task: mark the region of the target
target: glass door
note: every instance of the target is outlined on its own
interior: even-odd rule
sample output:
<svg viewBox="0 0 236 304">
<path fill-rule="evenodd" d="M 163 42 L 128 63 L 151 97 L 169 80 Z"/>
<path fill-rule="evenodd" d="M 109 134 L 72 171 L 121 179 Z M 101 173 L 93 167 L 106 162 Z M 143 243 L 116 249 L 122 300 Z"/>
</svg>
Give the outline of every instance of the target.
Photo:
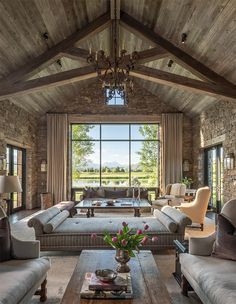
<svg viewBox="0 0 236 304">
<path fill-rule="evenodd" d="M 209 204 L 209 208 L 217 212 L 217 213 L 220 212 L 221 208 L 221 204 L 223 200 L 223 149 L 222 145 L 218 145 L 213 147 L 207 149 L 206 148 L 204 152 L 205 160 L 205 166 L 204 170 L 205 184 L 206 184 L 210 187 L 211 191 L 211 196 Z"/>
<path fill-rule="evenodd" d="M 25 208 L 25 201 L 26 193 L 25 188 L 26 168 L 25 163 L 26 165 L 26 150 L 21 148 L 9 145 L 7 147 L 7 174 L 10 175 L 18 176 L 22 187 L 23 192 L 19 193 L 12 193 L 11 196 L 13 208 L 13 211 L 16 211 Z"/>
</svg>

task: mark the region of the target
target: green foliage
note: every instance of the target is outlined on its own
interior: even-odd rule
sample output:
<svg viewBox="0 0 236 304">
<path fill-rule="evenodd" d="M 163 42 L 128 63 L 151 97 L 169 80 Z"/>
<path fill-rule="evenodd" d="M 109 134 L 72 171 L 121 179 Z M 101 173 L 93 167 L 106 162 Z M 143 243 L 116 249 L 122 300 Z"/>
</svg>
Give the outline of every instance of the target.
<svg viewBox="0 0 236 304">
<path fill-rule="evenodd" d="M 181 182 L 186 185 L 187 188 L 190 187 L 193 182 L 192 178 L 188 177 L 185 176 L 182 180 Z"/>
<path fill-rule="evenodd" d="M 156 180 L 157 173 L 158 169 L 158 144 L 160 143 L 153 141 L 144 141 L 142 144 L 141 151 L 137 152 L 140 157 L 140 162 L 139 166 L 142 171 L 145 172 L 150 173 L 151 177 L 151 180 Z M 158 138 L 158 125 L 144 125 L 139 128 L 139 131 L 142 136 L 147 140 L 153 140 Z"/>
<path fill-rule="evenodd" d="M 86 166 L 87 162 L 86 157 L 87 159 L 89 155 L 93 153 L 93 149 L 94 143 L 90 141 L 86 141 L 91 139 L 88 134 L 89 134 L 89 132 L 94 126 L 89 125 L 85 125 L 75 124 L 77 125 L 72 125 L 72 138 L 75 139 L 84 139 L 85 141 L 73 141 L 72 148 L 73 157 L 72 160 L 72 180 L 79 179 L 80 175 L 80 170 L 84 167 Z M 94 173 L 94 168 L 93 171 L 89 171 Z"/>
</svg>

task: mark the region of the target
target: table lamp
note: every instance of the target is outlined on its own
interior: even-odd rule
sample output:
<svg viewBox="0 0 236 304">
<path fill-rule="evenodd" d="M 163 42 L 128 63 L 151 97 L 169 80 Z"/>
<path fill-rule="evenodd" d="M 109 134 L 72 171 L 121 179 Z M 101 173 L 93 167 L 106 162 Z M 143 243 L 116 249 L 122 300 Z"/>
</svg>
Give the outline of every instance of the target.
<svg viewBox="0 0 236 304">
<path fill-rule="evenodd" d="M 16 192 L 22 192 L 22 188 L 18 176 L 0 176 L 0 193 L 8 193 L 10 194 Z M 13 199 L 9 198 L 7 200 L 6 198 L 7 206 L 7 215 L 9 216 L 12 212 L 13 207 L 12 200 Z"/>
</svg>

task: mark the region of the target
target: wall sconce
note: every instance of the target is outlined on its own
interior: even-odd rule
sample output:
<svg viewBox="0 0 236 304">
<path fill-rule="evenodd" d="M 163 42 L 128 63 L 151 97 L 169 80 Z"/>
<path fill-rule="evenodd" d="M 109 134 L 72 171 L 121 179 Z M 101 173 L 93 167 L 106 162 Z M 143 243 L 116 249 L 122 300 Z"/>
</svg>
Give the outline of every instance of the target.
<svg viewBox="0 0 236 304">
<path fill-rule="evenodd" d="M 189 159 L 188 161 L 187 159 L 183 161 L 183 171 L 185 172 L 189 172 L 190 170 L 190 164 Z"/>
<path fill-rule="evenodd" d="M 47 164 L 46 160 L 43 160 L 42 159 L 40 168 L 41 172 L 46 172 L 47 170 Z"/>
<path fill-rule="evenodd" d="M 230 153 L 226 155 L 224 159 L 224 168 L 228 170 L 230 170 L 234 169 L 234 160 L 235 158 L 233 153 Z"/>
</svg>

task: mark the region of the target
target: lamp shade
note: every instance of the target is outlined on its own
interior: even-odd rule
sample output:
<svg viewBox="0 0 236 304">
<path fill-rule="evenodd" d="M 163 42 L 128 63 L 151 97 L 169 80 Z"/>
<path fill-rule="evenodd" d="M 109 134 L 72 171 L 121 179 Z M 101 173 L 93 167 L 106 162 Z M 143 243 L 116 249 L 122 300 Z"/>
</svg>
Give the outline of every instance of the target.
<svg viewBox="0 0 236 304">
<path fill-rule="evenodd" d="M 18 176 L 0 176 L 0 193 L 9 193 L 18 192 L 22 192 L 22 189 Z"/>
</svg>

